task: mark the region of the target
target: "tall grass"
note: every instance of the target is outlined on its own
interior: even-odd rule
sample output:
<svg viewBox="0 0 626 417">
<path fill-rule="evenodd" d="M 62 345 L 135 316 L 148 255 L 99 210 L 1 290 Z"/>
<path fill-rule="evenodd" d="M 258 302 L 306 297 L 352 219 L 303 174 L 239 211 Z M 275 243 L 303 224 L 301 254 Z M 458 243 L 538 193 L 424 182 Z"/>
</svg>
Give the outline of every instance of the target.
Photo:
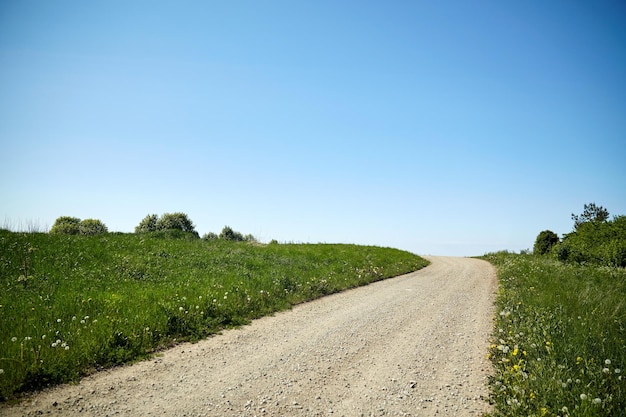
<svg viewBox="0 0 626 417">
<path fill-rule="evenodd" d="M 227 327 L 241 325 L 252 319 L 323 295 L 416 270 L 428 263 L 416 255 L 395 249 L 349 245 L 317 244 L 263 245 L 219 240 L 179 239 L 158 235 L 107 234 L 90 237 L 0 231 L 0 399 L 7 400 L 20 392 L 75 379 L 93 369 L 142 358 L 158 349 L 181 340 L 197 340 Z"/>
<path fill-rule="evenodd" d="M 496 373 L 491 382 L 492 397 L 495 404 L 495 416 L 626 416 L 626 378 L 624 374 L 626 366 L 626 270 L 617 268 L 566 265 L 544 257 L 498 253 L 484 256 L 497 267 L 500 285 L 497 301 L 498 314 L 490 354 Z"/>
</svg>

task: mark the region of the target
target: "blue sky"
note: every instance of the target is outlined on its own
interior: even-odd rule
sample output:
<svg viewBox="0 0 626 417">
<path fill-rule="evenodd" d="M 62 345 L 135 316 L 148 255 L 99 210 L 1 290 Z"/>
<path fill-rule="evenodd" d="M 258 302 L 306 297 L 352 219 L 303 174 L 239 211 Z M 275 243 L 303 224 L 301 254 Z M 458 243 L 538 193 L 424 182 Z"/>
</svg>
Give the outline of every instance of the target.
<svg viewBox="0 0 626 417">
<path fill-rule="evenodd" d="M 517 250 L 531 248 L 538 233 L 547 228 L 560 234 L 572 231 L 571 213 L 582 213 L 584 203 L 595 202 L 617 215 L 626 213 L 626 5 L 620 1 L 388 1 L 265 1 L 28 1 L 0 2 L 0 217 L 13 226 L 33 222 L 49 227 L 59 215 L 101 219 L 112 231 L 131 232 L 146 214 L 183 211 L 193 220 L 199 233 L 218 232 L 226 225 L 265 241 L 354 243 L 396 247 L 421 254 L 470 256 L 501 249 Z"/>
</svg>

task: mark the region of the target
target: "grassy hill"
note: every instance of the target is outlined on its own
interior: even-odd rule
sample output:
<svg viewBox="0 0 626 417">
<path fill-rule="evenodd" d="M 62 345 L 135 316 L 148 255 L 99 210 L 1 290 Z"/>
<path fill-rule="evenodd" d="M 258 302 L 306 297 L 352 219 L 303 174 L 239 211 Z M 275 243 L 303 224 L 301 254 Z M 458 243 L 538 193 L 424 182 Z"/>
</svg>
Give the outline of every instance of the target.
<svg viewBox="0 0 626 417">
<path fill-rule="evenodd" d="M 261 244 L 215 240 L 186 239 L 184 235 L 173 238 L 167 235 L 107 234 L 92 236 L 75 236 L 38 233 L 14 233 L 0 229 L 0 398 L 6 400 L 21 392 L 75 379 L 95 368 L 136 360 L 177 341 L 201 339 L 226 327 L 241 325 L 252 319 L 328 294 L 419 269 L 427 265 L 427 261 L 411 253 L 389 248 L 333 244 Z"/>
</svg>

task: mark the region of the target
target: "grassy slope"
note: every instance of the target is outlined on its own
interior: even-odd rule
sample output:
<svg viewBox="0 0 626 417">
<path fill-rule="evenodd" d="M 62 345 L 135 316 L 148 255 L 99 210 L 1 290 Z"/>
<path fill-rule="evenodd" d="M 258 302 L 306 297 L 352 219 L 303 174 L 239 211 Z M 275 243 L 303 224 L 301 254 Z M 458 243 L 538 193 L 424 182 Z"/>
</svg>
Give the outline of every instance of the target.
<svg viewBox="0 0 626 417">
<path fill-rule="evenodd" d="M 544 257 L 498 253 L 484 257 L 498 268 L 500 287 L 497 302 L 498 312 L 490 356 L 496 372 L 492 382 L 492 396 L 496 406 L 495 416 L 609 416 L 626 415 L 626 378 L 623 374 L 626 367 L 626 270 L 614 268 L 566 265 Z"/>
<path fill-rule="evenodd" d="M 197 340 L 226 327 L 245 323 L 252 319 L 328 294 L 419 269 L 428 262 L 413 254 L 389 248 L 323 244 L 256 245 L 244 243 L 159 238 L 128 234 L 110 234 L 93 237 L 65 236 L 36 233 L 25 234 L 0 231 L 0 399 L 10 398 L 19 392 L 74 379 L 95 367 L 112 365 L 136 359 L 178 340 Z"/>
</svg>

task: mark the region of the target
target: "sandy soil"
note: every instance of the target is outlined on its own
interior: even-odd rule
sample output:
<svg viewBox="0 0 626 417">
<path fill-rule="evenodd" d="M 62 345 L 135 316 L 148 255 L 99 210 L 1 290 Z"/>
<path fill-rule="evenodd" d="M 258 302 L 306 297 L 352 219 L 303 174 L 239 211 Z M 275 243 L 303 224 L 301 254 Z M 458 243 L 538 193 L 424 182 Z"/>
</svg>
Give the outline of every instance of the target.
<svg viewBox="0 0 626 417">
<path fill-rule="evenodd" d="M 251 324 L 196 343 L 179 345 L 150 360 L 94 374 L 75 385 L 65 385 L 31 396 L 15 407 L 0 406 L 0 415 L 13 416 L 47 415 L 60 416 L 381 416 L 477 416 L 488 410 L 486 379 L 491 367 L 486 356 L 492 321 L 496 281 L 494 269 L 485 261 L 462 258 L 430 257 L 432 264 L 423 270 L 300 305 L 289 311 L 255 321 Z"/>
</svg>

